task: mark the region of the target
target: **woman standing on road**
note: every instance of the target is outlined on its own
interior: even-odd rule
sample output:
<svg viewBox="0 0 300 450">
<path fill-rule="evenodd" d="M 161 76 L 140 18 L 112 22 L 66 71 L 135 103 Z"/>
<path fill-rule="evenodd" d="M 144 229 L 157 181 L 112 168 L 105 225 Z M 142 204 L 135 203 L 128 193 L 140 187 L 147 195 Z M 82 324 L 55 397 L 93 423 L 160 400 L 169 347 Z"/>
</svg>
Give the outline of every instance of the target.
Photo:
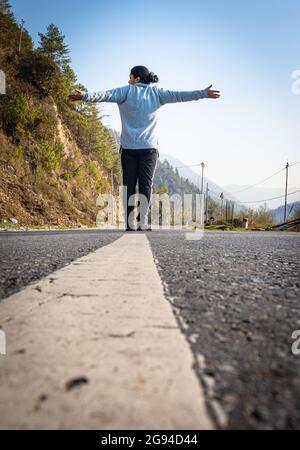
<svg viewBox="0 0 300 450">
<path fill-rule="evenodd" d="M 134 221 L 131 214 L 134 209 L 129 203 L 129 198 L 135 194 L 137 181 L 139 186 L 139 194 L 144 195 L 147 203 L 141 202 L 138 231 L 152 230 L 148 226 L 148 211 L 151 201 L 153 181 L 159 156 L 158 145 L 158 140 L 156 135 L 157 113 L 160 107 L 168 103 L 185 102 L 205 98 L 216 99 L 220 97 L 220 91 L 211 90 L 212 85 L 203 90 L 187 91 L 173 91 L 161 89 L 150 85 L 159 81 L 158 77 L 145 66 L 136 66 L 130 71 L 128 85 L 115 89 L 93 93 L 84 93 L 79 91 L 69 96 L 70 100 L 75 101 L 82 100 L 88 102 L 110 102 L 118 104 L 122 123 L 121 144 L 120 149 L 123 178 L 123 186 L 128 189 L 123 200 L 126 219 L 126 232 L 135 230 Z"/>
</svg>

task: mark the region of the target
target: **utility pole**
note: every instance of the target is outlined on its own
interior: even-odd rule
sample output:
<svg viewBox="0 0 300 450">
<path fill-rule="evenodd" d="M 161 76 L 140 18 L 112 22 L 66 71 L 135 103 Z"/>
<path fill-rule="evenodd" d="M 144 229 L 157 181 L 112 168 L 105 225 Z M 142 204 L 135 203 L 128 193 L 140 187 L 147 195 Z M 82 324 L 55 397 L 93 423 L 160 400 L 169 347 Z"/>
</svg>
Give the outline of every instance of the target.
<svg viewBox="0 0 300 450">
<path fill-rule="evenodd" d="M 286 223 L 287 219 L 287 199 L 288 193 L 287 195 L 288 185 L 288 174 L 289 164 L 287 161 L 286 168 L 286 177 L 285 194 L 285 199 L 284 216 L 284 223 Z"/>
<path fill-rule="evenodd" d="M 234 202 L 232 202 L 232 210 L 231 223 L 233 226 L 234 216 Z"/>
<path fill-rule="evenodd" d="M 184 226 L 185 224 L 185 217 L 184 213 L 185 211 L 184 207 L 185 209 L 184 196 L 184 189 L 185 188 L 181 187 L 181 203 L 182 207 L 181 205 L 182 210 L 181 208 L 182 213 L 181 214 L 181 226 Z"/>
<path fill-rule="evenodd" d="M 21 23 L 20 34 L 19 43 L 18 52 L 20 55 L 21 51 L 22 39 L 23 31 L 25 22 L 22 18 Z"/>
<path fill-rule="evenodd" d="M 208 193 L 209 191 L 208 184 L 207 182 L 206 189 L 206 210 L 205 208 L 206 212 L 205 215 L 206 219 L 206 223 L 208 223 Z"/>
<path fill-rule="evenodd" d="M 221 200 L 221 222 L 223 222 L 223 197 Z"/>
<path fill-rule="evenodd" d="M 230 204 L 229 200 L 226 200 L 225 209 L 225 219 L 226 225 L 229 221 L 230 209 Z"/>
<path fill-rule="evenodd" d="M 223 222 L 223 206 L 224 194 L 223 191 L 220 195 L 221 201 L 221 222 Z"/>
<path fill-rule="evenodd" d="M 114 207 L 114 188 L 113 167 L 111 170 L 111 183 L 112 199 L 112 224 L 114 224 L 114 212 L 115 214 Z"/>
<path fill-rule="evenodd" d="M 201 194 L 203 194 L 204 177 L 204 171 L 205 165 L 202 161 L 201 165 L 202 169 L 202 173 L 201 188 Z"/>
</svg>

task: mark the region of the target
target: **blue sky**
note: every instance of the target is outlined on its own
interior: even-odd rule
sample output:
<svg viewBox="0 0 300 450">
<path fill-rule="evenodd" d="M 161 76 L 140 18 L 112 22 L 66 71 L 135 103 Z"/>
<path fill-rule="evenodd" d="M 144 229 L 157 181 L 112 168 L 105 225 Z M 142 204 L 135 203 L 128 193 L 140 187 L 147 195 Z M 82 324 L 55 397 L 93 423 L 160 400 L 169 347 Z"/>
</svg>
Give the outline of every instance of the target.
<svg viewBox="0 0 300 450">
<path fill-rule="evenodd" d="M 70 49 L 73 67 L 80 81 L 92 92 L 127 85 L 129 70 L 135 65 L 145 65 L 160 77 L 159 87 L 177 90 L 203 89 L 210 85 L 221 91 L 221 98 L 217 100 L 202 100 L 180 104 L 165 105 L 161 110 L 159 128 L 159 152 L 170 154 L 188 164 L 196 164 L 203 161 L 207 164 L 206 175 L 220 185 L 237 184 L 252 184 L 283 168 L 288 158 L 290 163 L 300 160 L 300 96 L 292 93 L 292 72 L 300 68 L 300 0 L 253 0 L 249 1 L 229 0 L 202 1 L 198 0 L 154 0 L 150 2 L 111 0 L 86 0 L 82 6 L 70 0 L 53 0 L 49 2 L 37 0 L 11 0 L 17 19 L 24 19 L 28 30 L 37 44 L 39 31 L 45 32 L 47 24 L 54 22 L 66 36 L 66 41 Z M 110 116 L 103 119 L 105 124 L 120 131 L 120 121 L 117 105 L 101 104 L 101 111 Z M 300 188 L 300 164 L 290 169 L 290 188 Z M 261 187 L 284 187 L 283 173 L 265 183 Z"/>
</svg>

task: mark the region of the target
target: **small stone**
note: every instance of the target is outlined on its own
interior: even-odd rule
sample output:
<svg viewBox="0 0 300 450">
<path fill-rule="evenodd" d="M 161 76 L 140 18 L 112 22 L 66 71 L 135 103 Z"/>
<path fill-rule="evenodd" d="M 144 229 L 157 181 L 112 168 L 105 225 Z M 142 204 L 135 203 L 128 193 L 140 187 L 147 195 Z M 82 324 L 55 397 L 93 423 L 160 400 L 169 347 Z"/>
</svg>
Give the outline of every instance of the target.
<svg viewBox="0 0 300 450">
<path fill-rule="evenodd" d="M 229 364 L 224 364 L 220 366 L 219 365 L 219 369 L 224 372 L 231 373 L 235 372 L 235 370 L 233 366 Z"/>
<path fill-rule="evenodd" d="M 26 353 L 26 349 L 24 348 L 18 350 L 17 349 L 16 354 L 25 354 Z"/>
<path fill-rule="evenodd" d="M 68 391 L 70 391 L 82 385 L 83 384 L 88 384 L 89 382 L 89 380 L 85 377 L 78 377 L 76 378 L 70 379 L 70 380 L 66 382 L 65 389 Z"/>
</svg>

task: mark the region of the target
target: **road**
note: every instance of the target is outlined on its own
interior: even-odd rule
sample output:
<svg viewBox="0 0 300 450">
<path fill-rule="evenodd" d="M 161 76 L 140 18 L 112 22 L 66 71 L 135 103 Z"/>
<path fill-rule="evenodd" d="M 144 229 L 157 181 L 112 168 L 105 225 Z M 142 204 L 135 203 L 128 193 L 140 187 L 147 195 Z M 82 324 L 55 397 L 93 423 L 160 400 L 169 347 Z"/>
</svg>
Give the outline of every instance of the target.
<svg viewBox="0 0 300 450">
<path fill-rule="evenodd" d="M 257 429 L 300 428 L 300 357 L 291 354 L 292 332 L 300 328 L 300 301 L 299 279 L 300 234 L 295 233 L 227 232 L 207 232 L 201 241 L 184 241 L 175 233 L 149 235 L 153 253 L 157 261 L 160 275 L 168 287 L 167 294 L 187 325 L 184 331 L 194 353 L 204 355 L 207 368 L 198 371 L 199 379 L 208 374 L 207 391 L 213 385 L 211 397 L 220 401 L 228 417 L 228 427 L 238 429 Z"/>
<path fill-rule="evenodd" d="M 45 231 L 19 232 L 0 232 L 0 300 L 18 291 L 24 286 L 49 274 L 55 270 L 68 264 L 72 261 L 112 242 L 123 234 L 121 231 L 104 231 L 100 233 L 96 230 L 80 231 L 82 230 L 76 230 L 72 231 L 53 231 L 49 232 Z"/>
<path fill-rule="evenodd" d="M 298 429 L 300 425 L 300 414 L 298 406 L 300 401 L 300 357 L 292 353 L 292 332 L 300 328 L 299 271 L 300 235 L 296 233 L 263 232 L 205 232 L 203 239 L 196 241 L 185 241 L 183 231 L 156 231 L 146 234 L 152 251 L 145 251 L 145 260 L 153 258 L 164 289 L 164 297 L 168 302 L 187 345 L 193 356 L 193 371 L 204 393 L 206 408 L 215 428 L 244 429 Z M 27 234 L 0 233 L 1 263 L 1 286 L 3 298 L 18 291 L 29 283 L 51 273 L 75 260 L 98 249 L 100 262 L 108 249 L 118 249 L 118 242 L 126 243 L 131 238 L 136 252 L 139 245 L 133 238 L 137 233 L 80 231 L 76 232 Z M 134 267 L 134 253 L 131 260 L 128 252 L 128 264 L 135 268 L 138 280 L 148 278 L 139 271 L 143 264 Z M 122 292 L 123 297 L 127 295 L 129 302 L 134 288 Z M 10 297 L 3 303 L 8 309 L 11 298 L 19 304 L 17 299 Z M 123 250 L 120 254 L 127 261 Z M 160 305 L 165 303 L 162 297 Z M 157 336 L 153 335 L 154 343 Z"/>
</svg>

